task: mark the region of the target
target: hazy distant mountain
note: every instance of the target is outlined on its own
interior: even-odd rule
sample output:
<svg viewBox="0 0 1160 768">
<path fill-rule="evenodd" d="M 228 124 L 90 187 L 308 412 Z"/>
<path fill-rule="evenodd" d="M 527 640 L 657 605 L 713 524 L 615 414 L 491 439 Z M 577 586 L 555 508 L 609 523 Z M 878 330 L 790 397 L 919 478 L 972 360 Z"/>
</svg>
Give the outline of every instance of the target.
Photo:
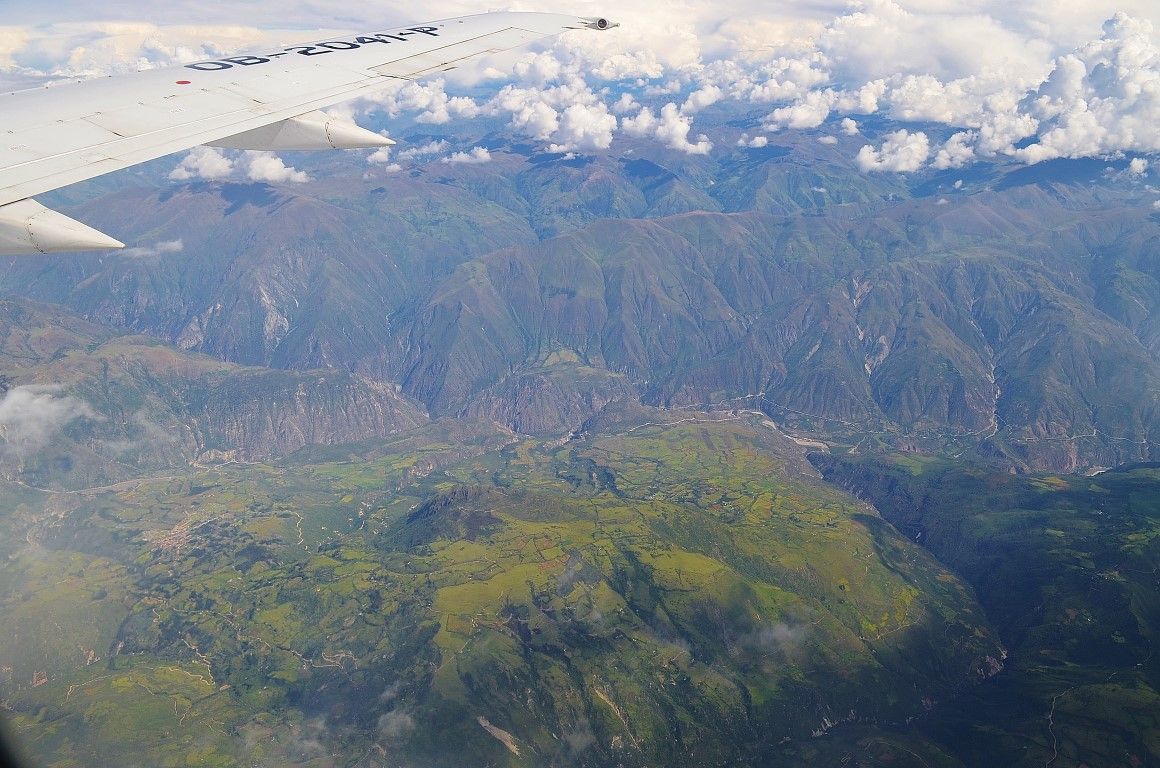
<svg viewBox="0 0 1160 768">
<path fill-rule="evenodd" d="M 399 386 L 436 414 L 484 413 L 521 432 L 566 433 L 609 401 L 638 398 L 649 404 L 752 407 L 836 440 L 930 447 L 961 444 L 1008 457 L 1022 466 L 1067 469 L 1155 458 L 1160 430 L 1160 220 L 1135 187 L 1091 160 L 1030 166 L 983 166 L 910 179 L 852 169 L 848 151 L 795 133 L 762 149 L 738 149 L 692 160 L 640 144 L 600 158 L 547 156 L 497 133 L 488 139 L 494 160 L 479 167 L 432 162 L 408 172 L 363 179 L 348 160 L 327 159 L 325 180 L 299 187 L 205 183 L 110 192 L 84 205 L 84 218 L 145 245 L 129 255 L 6 261 L 0 292 L 65 304 L 90 320 L 233 362 L 292 369 L 337 368 Z M 180 242 L 180 252 L 158 253 L 149 244 Z"/>
</svg>

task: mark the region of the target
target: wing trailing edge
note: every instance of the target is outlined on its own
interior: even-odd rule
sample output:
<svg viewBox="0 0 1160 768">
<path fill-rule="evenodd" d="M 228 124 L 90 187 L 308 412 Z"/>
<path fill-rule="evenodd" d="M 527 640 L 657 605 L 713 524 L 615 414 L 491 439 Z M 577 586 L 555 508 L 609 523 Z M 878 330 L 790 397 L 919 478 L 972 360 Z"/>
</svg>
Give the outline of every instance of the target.
<svg viewBox="0 0 1160 768">
<path fill-rule="evenodd" d="M 302 115 L 241 133 L 210 143 L 209 146 L 233 149 L 278 151 L 287 150 L 364 149 L 395 145 L 393 140 L 344 120 L 332 117 L 320 111 L 313 111 Z"/>
</svg>

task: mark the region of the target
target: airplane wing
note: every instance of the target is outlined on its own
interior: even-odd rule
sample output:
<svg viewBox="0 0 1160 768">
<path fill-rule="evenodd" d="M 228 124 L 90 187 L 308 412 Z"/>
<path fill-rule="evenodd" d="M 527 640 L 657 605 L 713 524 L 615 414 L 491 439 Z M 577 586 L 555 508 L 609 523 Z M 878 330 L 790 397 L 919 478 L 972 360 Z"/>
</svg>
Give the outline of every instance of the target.
<svg viewBox="0 0 1160 768">
<path fill-rule="evenodd" d="M 378 91 L 390 83 L 453 69 L 463 63 L 573 29 L 606 29 L 614 25 L 603 19 L 552 14 L 500 12 L 436 21 L 398 29 L 352 34 L 306 44 L 139 73 L 0 94 L 0 254 L 41 253 L 122 247 L 122 243 L 31 200 L 35 195 L 202 144 L 245 149 L 319 149 L 382 146 L 393 142 L 358 126 L 329 118 L 318 109 Z"/>
</svg>

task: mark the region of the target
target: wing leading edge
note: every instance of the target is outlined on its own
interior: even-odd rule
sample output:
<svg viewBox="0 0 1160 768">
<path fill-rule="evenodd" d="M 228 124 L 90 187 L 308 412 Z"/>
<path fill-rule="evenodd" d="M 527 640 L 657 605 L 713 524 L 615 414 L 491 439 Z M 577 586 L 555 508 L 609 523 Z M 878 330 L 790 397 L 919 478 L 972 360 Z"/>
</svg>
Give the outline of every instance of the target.
<svg viewBox="0 0 1160 768">
<path fill-rule="evenodd" d="M 119 242 L 34 202 L 32 196 L 202 144 L 251 149 L 312 149 L 384 146 L 390 141 L 355 125 L 326 117 L 317 110 L 377 91 L 393 81 L 414 79 L 454 68 L 467 62 L 574 29 L 605 29 L 615 26 L 606 20 L 554 14 L 502 12 L 442 20 L 389 31 L 347 35 L 308 44 L 151 71 L 0 95 L 0 255 L 116 248 Z"/>
</svg>

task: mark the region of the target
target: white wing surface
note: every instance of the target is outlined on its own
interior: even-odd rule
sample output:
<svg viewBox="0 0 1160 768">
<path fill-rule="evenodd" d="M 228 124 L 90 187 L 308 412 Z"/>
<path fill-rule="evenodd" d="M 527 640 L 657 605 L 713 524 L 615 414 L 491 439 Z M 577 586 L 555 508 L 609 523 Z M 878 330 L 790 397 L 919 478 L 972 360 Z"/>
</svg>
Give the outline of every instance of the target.
<svg viewBox="0 0 1160 768">
<path fill-rule="evenodd" d="M 116 77 L 70 83 L 0 95 L 0 254 L 27 253 L 118 247 L 118 242 L 33 202 L 29 197 L 202 144 L 252 149 L 306 149 L 368 147 L 392 142 L 355 125 L 332 120 L 316 110 L 374 92 L 391 82 L 451 70 L 462 63 L 573 29 L 605 29 L 613 25 L 602 19 L 552 14 L 503 12 L 443 20 L 392 30 L 351 34 L 302 45 Z"/>
</svg>

